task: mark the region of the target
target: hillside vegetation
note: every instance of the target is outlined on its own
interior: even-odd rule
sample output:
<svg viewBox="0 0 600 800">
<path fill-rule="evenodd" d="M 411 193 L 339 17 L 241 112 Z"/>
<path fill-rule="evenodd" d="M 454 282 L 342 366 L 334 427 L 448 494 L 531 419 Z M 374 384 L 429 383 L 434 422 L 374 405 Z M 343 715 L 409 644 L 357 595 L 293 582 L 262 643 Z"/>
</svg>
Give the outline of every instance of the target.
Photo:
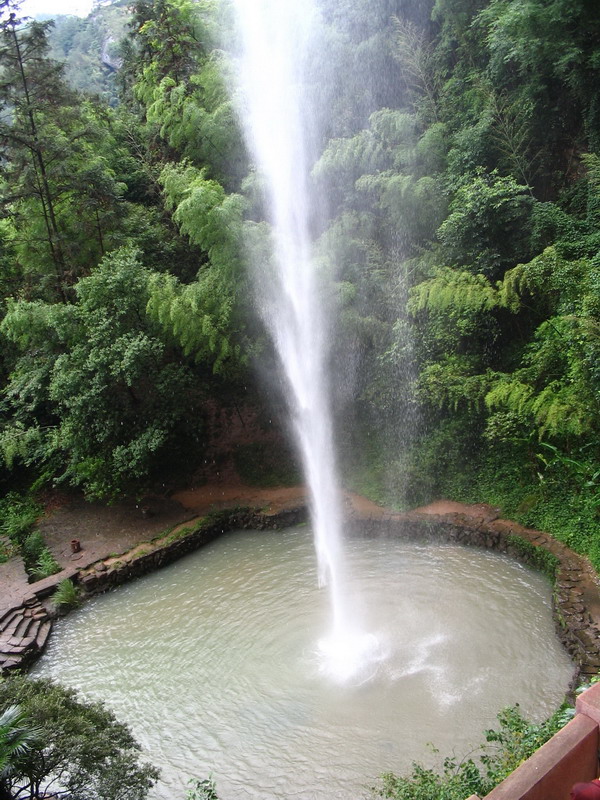
<svg viewBox="0 0 600 800">
<path fill-rule="evenodd" d="M 600 565 L 600 368 L 600 7 L 584 0 L 321 0 L 323 49 L 308 75 L 330 111 L 312 176 L 316 189 L 329 195 L 329 216 L 314 221 L 319 262 L 334 281 L 339 314 L 332 362 L 346 482 L 382 502 L 410 506 L 440 495 L 499 504 L 507 513 L 552 532 Z M 48 23 L 20 23 L 8 4 L 0 29 L 2 179 L 0 232 L 2 341 L 0 427 L 4 489 L 67 484 L 95 498 L 142 490 L 168 474 L 188 474 L 204 457 L 206 407 L 233 397 L 261 405 L 254 392 L 254 361 L 260 357 L 272 368 L 273 356 L 255 317 L 243 244 L 244 232 L 265 230 L 259 188 L 245 151 L 227 85 L 232 66 L 227 54 L 233 35 L 229 5 L 208 0 L 136 0 L 126 26 L 119 3 L 102 10 L 126 30 L 107 84 L 83 43 L 93 29 L 75 19 L 56 27 L 50 52 Z M 76 55 L 63 69 L 49 57 Z"/>
</svg>

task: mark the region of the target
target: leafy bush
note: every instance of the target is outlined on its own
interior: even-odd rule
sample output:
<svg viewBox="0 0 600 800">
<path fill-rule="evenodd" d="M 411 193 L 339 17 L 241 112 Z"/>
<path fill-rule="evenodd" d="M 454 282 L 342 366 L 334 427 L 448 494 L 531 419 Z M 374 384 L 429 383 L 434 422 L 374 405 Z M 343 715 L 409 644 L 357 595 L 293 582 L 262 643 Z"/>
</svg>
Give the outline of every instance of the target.
<svg viewBox="0 0 600 800">
<path fill-rule="evenodd" d="M 17 551 L 21 553 L 27 573 L 36 579 L 41 579 L 60 571 L 60 566 L 46 546 L 40 530 L 32 530 L 43 510 L 41 506 L 30 496 L 11 492 L 0 501 L 0 535 L 4 534 L 14 546 Z M 0 563 L 12 555 L 14 550 L 0 541 Z"/>
<path fill-rule="evenodd" d="M 207 779 L 200 780 L 196 779 L 191 779 L 189 782 L 191 787 L 188 791 L 186 800 L 219 800 L 216 790 L 216 785 L 213 779 L 210 777 Z"/>
<path fill-rule="evenodd" d="M 33 567 L 29 570 L 30 575 L 36 580 L 40 580 L 49 576 L 55 574 L 62 569 L 48 548 L 44 547 L 40 553 L 37 561 Z"/>
<path fill-rule="evenodd" d="M 463 800 L 472 794 L 483 797 L 560 729 L 572 715 L 572 709 L 561 708 L 547 720 L 539 724 L 529 722 L 520 714 L 519 706 L 505 709 L 498 714 L 499 729 L 485 731 L 486 743 L 480 747 L 478 760 L 472 757 L 459 761 L 454 757 L 444 758 L 441 773 L 414 763 L 410 775 L 401 777 L 389 772 L 381 777 L 381 785 L 373 790 L 374 795 L 395 800 Z"/>
<path fill-rule="evenodd" d="M 29 574 L 37 580 L 42 579 L 61 570 L 60 566 L 46 545 L 40 531 L 36 530 L 29 534 L 20 547 L 26 570 Z"/>
<path fill-rule="evenodd" d="M 27 535 L 22 544 L 20 550 L 27 570 L 29 571 L 35 567 L 46 547 L 42 534 L 39 530 L 35 530 Z"/>
<path fill-rule="evenodd" d="M 21 544 L 30 532 L 42 512 L 42 508 L 32 497 L 25 495 L 20 495 L 15 492 L 9 492 L 0 502 L 0 534 L 6 535 L 16 544 Z"/>
<path fill-rule="evenodd" d="M 10 774 L 0 774 L 0 795 L 30 800 L 56 795 L 67 796 L 72 800 L 143 800 L 158 777 L 158 770 L 140 760 L 140 748 L 127 726 L 117 721 L 113 713 L 99 703 L 82 701 L 73 690 L 62 687 L 48 680 L 30 680 L 21 675 L 0 681 L 0 715 L 11 706 L 19 706 L 26 720 L 35 721 L 38 742 L 14 764 Z"/>
<path fill-rule="evenodd" d="M 68 609 L 73 608 L 80 604 L 81 598 L 79 590 L 70 579 L 66 578 L 58 583 L 56 590 L 53 595 L 52 599 L 57 608 L 64 609 Z"/>
</svg>

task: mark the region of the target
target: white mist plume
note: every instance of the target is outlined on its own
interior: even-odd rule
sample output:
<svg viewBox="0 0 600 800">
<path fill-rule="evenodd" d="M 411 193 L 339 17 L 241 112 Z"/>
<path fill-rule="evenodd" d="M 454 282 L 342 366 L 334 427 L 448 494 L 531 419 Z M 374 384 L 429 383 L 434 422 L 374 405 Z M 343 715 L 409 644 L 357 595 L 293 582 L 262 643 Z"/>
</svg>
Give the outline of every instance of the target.
<svg viewBox="0 0 600 800">
<path fill-rule="evenodd" d="M 349 664 L 362 659 L 348 656 L 347 648 L 354 641 L 362 653 L 372 652 L 352 619 L 344 595 L 341 498 L 337 480 L 327 373 L 328 355 L 328 328 L 315 264 L 309 227 L 310 211 L 316 199 L 310 194 L 309 173 L 315 158 L 310 149 L 318 114 L 307 95 L 303 74 L 318 12 L 312 0 L 234 0 L 242 44 L 238 73 L 241 92 L 240 114 L 251 152 L 266 186 L 268 215 L 273 229 L 276 269 L 268 280 L 259 279 L 259 299 L 263 317 L 275 343 L 289 387 L 289 407 L 309 490 L 320 583 L 329 587 L 333 620 L 329 643 L 319 649 L 331 664 L 342 661 L 345 679 Z M 341 660 L 334 652 L 341 641 L 345 652 Z"/>
</svg>

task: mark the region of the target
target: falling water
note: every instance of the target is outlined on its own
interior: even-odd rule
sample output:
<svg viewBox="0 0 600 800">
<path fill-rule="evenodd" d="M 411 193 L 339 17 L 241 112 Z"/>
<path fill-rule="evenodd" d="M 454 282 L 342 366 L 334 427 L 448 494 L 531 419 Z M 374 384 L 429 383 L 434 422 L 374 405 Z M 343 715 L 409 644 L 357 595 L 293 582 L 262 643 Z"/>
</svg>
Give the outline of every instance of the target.
<svg viewBox="0 0 600 800">
<path fill-rule="evenodd" d="M 318 115 L 305 90 L 304 72 L 319 12 L 310 0 L 234 0 L 239 26 L 242 51 L 239 60 L 240 114 L 251 152 L 265 187 L 266 203 L 273 232 L 275 271 L 264 278 L 265 263 L 258 265 L 257 294 L 263 317 L 273 338 L 289 387 L 289 400 L 292 422 L 309 490 L 320 584 L 329 586 L 333 621 L 330 635 L 319 643 L 325 670 L 341 681 L 364 673 L 364 666 L 378 660 L 376 639 L 361 632 L 345 598 L 341 538 L 343 514 L 337 482 L 327 375 L 328 333 L 319 280 L 312 252 L 310 217 L 317 200 L 311 196 L 309 175 L 314 159 L 312 144 Z"/>
</svg>

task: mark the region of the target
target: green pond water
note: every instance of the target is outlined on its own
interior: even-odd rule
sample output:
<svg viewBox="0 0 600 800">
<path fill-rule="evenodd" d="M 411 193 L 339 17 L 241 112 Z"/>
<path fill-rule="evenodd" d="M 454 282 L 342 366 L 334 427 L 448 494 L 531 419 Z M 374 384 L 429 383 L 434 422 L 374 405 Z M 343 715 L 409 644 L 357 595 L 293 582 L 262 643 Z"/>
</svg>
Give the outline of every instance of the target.
<svg viewBox="0 0 600 800">
<path fill-rule="evenodd" d="M 347 542 L 348 582 L 354 613 L 378 640 L 386 656 L 368 681 L 339 685 L 321 671 L 317 644 L 328 632 L 327 593 L 318 589 L 312 539 L 307 526 L 280 532 L 233 532 L 177 563 L 90 602 L 57 624 L 45 656 L 34 666 L 33 675 L 50 676 L 81 690 L 87 697 L 104 700 L 131 727 L 151 760 L 162 769 L 162 780 L 153 791 L 154 800 L 184 800 L 188 778 L 214 775 L 221 800 L 302 798 L 350 800 L 368 796 L 366 789 L 383 770 L 404 771 L 414 758 L 433 766 L 446 754 L 465 755 L 504 706 L 520 703 L 525 713 L 540 721 L 562 701 L 573 667 L 556 638 L 550 609 L 550 586 L 545 578 L 498 554 L 446 544 L 425 544 L 386 538 L 353 538 Z M 441 750 L 437 757 L 427 743 Z"/>
</svg>

